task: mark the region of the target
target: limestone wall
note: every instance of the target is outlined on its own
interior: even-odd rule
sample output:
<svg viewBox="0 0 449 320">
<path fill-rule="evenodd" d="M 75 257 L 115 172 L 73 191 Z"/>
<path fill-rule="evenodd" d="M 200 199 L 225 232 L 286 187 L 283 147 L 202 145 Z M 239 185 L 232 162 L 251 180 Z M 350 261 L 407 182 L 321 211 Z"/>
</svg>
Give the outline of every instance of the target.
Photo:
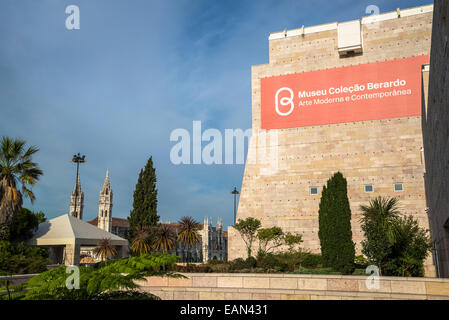
<svg viewBox="0 0 449 320">
<path fill-rule="evenodd" d="M 337 29 L 271 40 L 269 42 L 269 64 L 252 67 L 252 133 L 241 191 L 237 219 L 252 217 L 260 219 L 264 227 L 279 226 L 288 232 L 300 232 L 304 237 L 303 247 L 318 253 L 320 248 L 318 233 L 318 208 L 322 187 L 335 171 L 341 171 L 348 181 L 348 194 L 351 206 L 353 238 L 360 253 L 360 242 L 363 238 L 359 221 L 360 215 L 359 206 L 378 196 L 397 197 L 405 214 L 414 215 L 425 229 L 429 228 L 426 206 L 424 183 L 423 142 L 420 116 L 272 130 L 261 130 L 261 108 L 260 79 L 266 77 L 375 62 L 430 54 L 432 11 L 378 22 L 376 26 L 362 24 L 363 54 L 343 58 L 339 56 L 337 45 Z M 247 256 L 243 242 L 233 229 L 229 227 L 228 259 Z M 431 257 L 426 263 L 427 276 L 435 275 Z M 404 192 L 394 192 L 393 183 L 404 183 Z M 364 184 L 373 184 L 374 193 L 365 193 Z M 318 187 L 318 195 L 310 195 L 309 187 Z"/>
<path fill-rule="evenodd" d="M 144 281 L 139 282 L 142 290 L 156 295 L 165 300 L 237 300 L 241 299 L 250 300 L 264 300 L 268 299 L 283 300 L 358 299 L 449 299 L 449 280 L 430 278 L 413 278 L 381 277 L 378 289 L 369 289 L 366 284 L 367 277 L 362 276 L 309 275 L 278 274 L 239 274 L 193 273 L 184 275 L 189 278 L 179 279 L 163 277 L 149 277 Z"/>
</svg>

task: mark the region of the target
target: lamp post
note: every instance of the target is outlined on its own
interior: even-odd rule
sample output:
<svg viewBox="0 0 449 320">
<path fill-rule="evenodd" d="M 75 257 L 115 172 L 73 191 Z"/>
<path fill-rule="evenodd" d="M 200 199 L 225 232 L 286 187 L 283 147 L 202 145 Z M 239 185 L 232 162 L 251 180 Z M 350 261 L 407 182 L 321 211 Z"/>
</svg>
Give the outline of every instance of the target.
<svg viewBox="0 0 449 320">
<path fill-rule="evenodd" d="M 236 197 L 239 193 L 239 190 L 238 192 L 235 186 L 234 189 L 234 190 L 230 193 L 234 195 L 234 226 L 236 222 Z"/>
<path fill-rule="evenodd" d="M 83 155 L 81 156 L 79 152 L 77 155 L 75 154 L 72 159 L 71 162 L 76 163 L 77 165 L 77 170 L 75 186 L 75 202 L 74 213 L 76 214 L 77 207 L 77 203 L 78 191 L 76 187 L 77 185 L 77 181 L 79 173 L 79 164 L 85 162 L 85 155 Z"/>
</svg>

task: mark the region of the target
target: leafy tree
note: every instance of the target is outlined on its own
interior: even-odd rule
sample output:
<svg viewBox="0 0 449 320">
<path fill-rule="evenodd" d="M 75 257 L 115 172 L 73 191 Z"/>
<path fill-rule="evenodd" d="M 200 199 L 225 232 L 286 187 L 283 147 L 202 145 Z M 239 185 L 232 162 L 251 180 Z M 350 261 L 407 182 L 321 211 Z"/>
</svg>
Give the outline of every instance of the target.
<svg viewBox="0 0 449 320">
<path fill-rule="evenodd" d="M 295 248 L 297 245 L 299 250 L 299 245 L 303 242 L 301 234 L 293 234 L 289 232 L 287 233 L 286 233 L 284 237 L 284 241 L 288 248 L 288 250 L 291 254 L 292 253 L 295 251 Z"/>
<path fill-rule="evenodd" d="M 374 199 L 369 201 L 369 205 L 361 205 L 360 209 L 362 213 L 361 224 L 362 229 L 365 235 L 365 239 L 361 242 L 362 248 L 362 252 L 367 258 L 369 263 L 377 266 L 382 273 L 385 272 L 386 265 L 392 254 L 392 246 L 395 241 L 394 228 L 393 229 L 394 223 L 398 218 L 400 214 L 398 204 L 398 200 L 395 198 L 389 198 L 377 197 Z"/>
<path fill-rule="evenodd" d="M 169 225 L 165 224 L 160 224 L 158 230 L 158 231 L 155 242 L 154 243 L 153 248 L 158 251 L 163 251 L 161 252 L 166 253 L 169 251 L 173 250 L 175 246 L 174 240 L 175 236 L 173 231 L 171 227 Z"/>
<path fill-rule="evenodd" d="M 66 267 L 64 266 L 50 270 L 30 279 L 26 284 L 28 290 L 22 299 L 29 300 L 102 300 L 109 299 L 125 299 L 136 296 L 140 299 L 146 298 L 136 290 L 140 287 L 135 281 L 142 280 L 149 276 L 185 277 L 181 275 L 163 271 L 166 266 L 172 266 L 177 261 L 177 257 L 169 255 L 153 254 L 143 254 L 139 256 L 115 260 L 108 263 L 102 262 L 95 268 L 79 267 L 80 275 L 79 282 L 79 289 L 68 289 L 66 286 L 66 281 L 69 274 L 66 273 Z M 147 299 L 155 299 L 150 294 Z"/>
<path fill-rule="evenodd" d="M 234 227 L 240 234 L 247 248 L 248 258 L 251 256 L 253 243 L 256 238 L 257 232 L 261 226 L 261 224 L 260 220 L 250 217 L 249 217 L 244 220 L 240 219 L 238 221 L 234 226 Z"/>
<path fill-rule="evenodd" d="M 280 227 L 272 227 L 270 228 L 265 228 L 259 229 L 257 233 L 257 237 L 259 241 L 259 252 L 266 254 L 267 253 L 281 246 L 284 242 L 284 233 Z"/>
<path fill-rule="evenodd" d="M 3 238 L 3 235 L 9 225 L 12 224 L 22 205 L 23 201 L 23 196 L 29 197 L 32 202 L 35 200 L 35 196 L 29 187 L 35 185 L 43 173 L 39 168 L 38 164 L 32 161 L 32 156 L 39 150 L 36 146 L 25 147 L 26 141 L 19 139 L 13 139 L 9 137 L 3 136 L 0 142 L 0 238 Z M 19 190 L 19 182 L 21 186 L 21 190 Z"/>
<path fill-rule="evenodd" d="M 186 247 L 187 248 L 196 244 L 200 239 L 199 233 L 198 232 L 201 226 L 194 218 L 185 216 L 180 219 L 179 224 L 179 232 L 177 240 L 181 243 L 183 243 Z"/>
<path fill-rule="evenodd" d="M 355 247 L 352 240 L 351 221 L 351 214 L 347 192 L 347 181 L 340 172 L 336 172 L 327 182 L 327 185 L 323 187 L 322 195 L 320 200 L 319 209 L 319 236 L 324 267 L 329 267 L 335 270 L 349 275 L 354 269 Z"/>
<path fill-rule="evenodd" d="M 157 214 L 157 200 L 156 177 L 156 172 L 153 163 L 152 157 L 150 157 L 144 169 L 141 169 L 135 189 L 133 197 L 133 208 L 128 218 L 129 224 L 129 233 L 128 237 L 131 242 L 135 235 L 136 229 L 139 227 L 150 226 L 156 226 L 159 220 L 159 216 Z"/>
<path fill-rule="evenodd" d="M 105 260 L 116 255 L 117 253 L 116 249 L 114 247 L 111 243 L 110 239 L 106 238 L 102 238 L 104 239 L 100 240 L 98 246 L 93 249 L 93 252 L 96 257 L 100 257 L 101 260 Z"/>
<path fill-rule="evenodd" d="M 35 213 L 30 210 L 26 208 L 21 208 L 18 213 L 13 223 L 6 229 L 4 234 L 3 239 L 11 242 L 16 243 L 30 239 L 38 228 L 39 224 L 46 221 L 45 215 L 42 211 L 38 213 Z"/>
</svg>

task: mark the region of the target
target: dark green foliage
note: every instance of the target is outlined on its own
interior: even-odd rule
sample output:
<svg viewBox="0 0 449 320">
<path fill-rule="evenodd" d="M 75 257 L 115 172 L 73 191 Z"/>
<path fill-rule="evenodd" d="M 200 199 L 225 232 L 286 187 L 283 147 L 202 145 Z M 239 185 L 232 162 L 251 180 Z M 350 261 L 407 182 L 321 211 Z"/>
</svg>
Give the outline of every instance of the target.
<svg viewBox="0 0 449 320">
<path fill-rule="evenodd" d="M 137 227 L 147 227 L 156 226 L 159 220 L 159 216 L 157 214 L 157 200 L 156 177 L 156 172 L 153 166 L 153 161 L 151 156 L 147 162 L 145 168 L 140 171 L 133 197 L 133 207 L 128 218 L 129 224 L 129 233 L 128 237 L 130 242 Z"/>
<path fill-rule="evenodd" d="M 432 247 L 432 244 L 429 236 L 425 229 L 419 227 L 418 221 L 409 216 L 408 217 L 398 218 L 395 222 L 393 227 L 394 231 L 395 239 L 392 249 L 392 254 L 394 258 L 387 268 L 394 264 L 394 269 L 389 272 L 398 276 L 424 276 L 424 268 L 423 263 L 429 254 Z"/>
<path fill-rule="evenodd" d="M 367 260 L 364 255 L 359 255 L 355 257 L 354 263 L 356 268 L 365 268 L 369 265 Z"/>
<path fill-rule="evenodd" d="M 161 300 L 160 298 L 150 293 L 137 291 L 138 290 L 129 290 L 127 291 L 115 291 L 99 294 L 101 295 L 97 296 L 95 300 Z"/>
<path fill-rule="evenodd" d="M 354 269 L 355 246 L 352 240 L 351 221 L 351 214 L 347 192 L 347 181 L 340 172 L 336 172 L 332 178 L 327 181 L 327 185 L 323 187 L 322 195 L 319 206 L 319 235 L 323 262 L 323 266 L 332 268 L 345 274 L 351 274 Z"/>
<path fill-rule="evenodd" d="M 398 202 L 396 198 L 386 198 L 378 197 L 369 201 L 369 205 L 361 205 L 360 208 L 362 212 L 361 226 L 366 238 L 361 242 L 363 254 L 367 257 L 369 263 L 378 266 L 383 274 L 385 271 L 386 265 L 392 254 L 392 244 L 394 241 L 393 224 L 400 214 L 398 206 Z"/>
<path fill-rule="evenodd" d="M 249 268 L 255 268 L 257 264 L 257 262 L 256 258 L 255 258 L 251 256 L 249 257 L 245 260 L 246 267 L 247 266 Z"/>
<path fill-rule="evenodd" d="M 7 228 L 5 234 L 4 232 L 3 240 L 9 241 L 13 243 L 17 243 L 22 241 L 26 241 L 32 237 L 34 232 L 37 230 L 39 224 L 46 221 L 45 215 L 43 212 L 35 213 L 26 208 L 21 208 L 18 212 L 15 218 L 13 223 Z"/>
<path fill-rule="evenodd" d="M 369 202 L 369 206 L 360 206 L 363 216 L 361 220 L 362 224 L 362 229 L 365 234 L 365 239 L 362 243 L 362 252 L 368 257 L 368 263 L 378 266 L 382 275 L 389 276 L 423 276 L 424 272 L 423 264 L 431 249 L 431 242 L 426 230 L 420 227 L 417 220 L 412 217 L 400 217 L 397 198 L 383 198 L 379 197 Z"/>
<path fill-rule="evenodd" d="M 173 271 L 178 272 L 204 273 L 208 273 L 212 272 L 212 268 L 209 265 L 205 264 L 194 264 L 188 263 L 185 265 L 176 265 L 170 269 Z"/>
<path fill-rule="evenodd" d="M 257 267 L 262 269 L 268 272 L 285 272 L 294 271 L 294 266 L 292 265 L 298 264 L 299 266 L 299 261 L 294 262 L 290 259 L 285 259 L 285 254 L 278 254 L 268 253 L 266 254 L 260 253 L 257 258 Z"/>
<path fill-rule="evenodd" d="M 293 272 L 293 273 L 298 274 L 318 274 L 337 275 L 342 274 L 342 273 L 331 268 L 307 268 L 300 266 L 300 267 Z"/>
<path fill-rule="evenodd" d="M 317 267 L 321 265 L 322 265 L 322 256 L 319 254 L 308 253 L 304 253 L 302 257 L 301 265 L 304 267 Z"/>
<path fill-rule="evenodd" d="M 279 247 L 284 243 L 284 239 L 285 235 L 282 229 L 275 226 L 270 228 L 263 228 L 258 230 L 257 237 L 259 241 L 259 252 L 266 253 L 271 252 L 275 249 Z"/>
<path fill-rule="evenodd" d="M 8 226 L 4 234 L 4 240 L 0 242 L 0 275 L 24 274 L 39 273 L 47 270 L 45 266 L 49 263 L 47 250 L 40 248 L 27 246 L 24 241 L 30 239 L 40 223 L 45 221 L 45 215 L 41 212 L 35 213 L 25 208 L 21 208 L 12 224 Z"/>
<path fill-rule="evenodd" d="M 8 241 L 0 241 L 0 275 L 29 274 L 42 272 L 46 270 L 46 265 L 49 264 L 48 255 L 45 249 L 26 246 L 23 242 L 13 246 Z"/>
<path fill-rule="evenodd" d="M 66 273 L 66 267 L 62 266 L 43 273 L 29 280 L 26 284 L 28 290 L 23 299 L 38 300 L 102 300 L 108 297 L 121 299 L 127 297 L 121 292 L 131 290 L 133 293 L 139 286 L 134 282 L 137 280 L 142 280 L 147 276 L 157 275 L 158 276 L 181 277 L 184 276 L 163 271 L 164 269 L 173 265 L 178 258 L 170 255 L 157 254 L 144 255 L 100 263 L 94 268 L 79 267 L 80 275 L 79 289 L 66 289 L 66 279 L 70 275 Z"/>
<path fill-rule="evenodd" d="M 295 250 L 299 250 L 299 245 L 303 242 L 301 234 L 293 234 L 289 232 L 284 235 L 284 239 L 285 245 L 287 245 L 289 253 L 290 252 L 294 252 Z"/>
</svg>

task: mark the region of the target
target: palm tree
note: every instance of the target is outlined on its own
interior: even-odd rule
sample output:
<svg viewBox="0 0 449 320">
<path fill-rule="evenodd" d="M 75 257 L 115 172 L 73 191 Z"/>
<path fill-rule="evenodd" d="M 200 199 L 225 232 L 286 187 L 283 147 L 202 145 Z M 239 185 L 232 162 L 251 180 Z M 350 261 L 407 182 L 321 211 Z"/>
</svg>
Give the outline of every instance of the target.
<svg viewBox="0 0 449 320">
<path fill-rule="evenodd" d="M 370 222 L 375 221 L 382 230 L 386 230 L 386 236 L 390 243 L 393 243 L 395 240 L 395 234 L 393 226 L 393 222 L 397 220 L 400 215 L 399 207 L 397 198 L 384 198 L 380 196 L 370 201 L 368 206 L 362 205 L 360 207 L 362 214 L 361 223 L 365 225 Z"/>
<path fill-rule="evenodd" d="M 167 224 L 159 224 L 159 226 L 156 240 L 153 247 L 155 250 L 164 252 L 165 253 L 174 249 L 175 245 L 174 240 L 174 234 L 172 228 Z"/>
<path fill-rule="evenodd" d="M 109 258 L 110 257 L 115 256 L 117 253 L 116 249 L 113 247 L 109 238 L 102 238 L 104 239 L 100 240 L 98 246 L 94 248 L 93 252 L 96 257 L 101 257 L 99 258 L 103 261 Z"/>
<path fill-rule="evenodd" d="M 148 253 L 151 249 L 150 232 L 150 228 L 146 226 L 141 226 L 136 228 L 135 232 L 135 236 L 133 240 L 132 241 L 131 250 L 136 253 L 143 254 Z"/>
<path fill-rule="evenodd" d="M 200 225 L 194 218 L 183 216 L 179 222 L 180 226 L 180 232 L 177 239 L 187 247 L 195 245 L 200 239 L 200 237 L 198 231 L 200 229 Z"/>
<path fill-rule="evenodd" d="M 13 139 L 9 137 L 3 136 L 0 142 L 0 236 L 2 235 L 6 227 L 13 222 L 23 203 L 23 196 L 28 197 L 34 203 L 35 196 L 29 187 L 35 185 L 43 173 L 40 169 L 37 163 L 32 161 L 32 155 L 39 151 L 38 147 L 32 146 L 25 148 L 26 142 L 21 139 Z M 21 185 L 21 191 L 19 191 L 18 183 Z"/>
</svg>

